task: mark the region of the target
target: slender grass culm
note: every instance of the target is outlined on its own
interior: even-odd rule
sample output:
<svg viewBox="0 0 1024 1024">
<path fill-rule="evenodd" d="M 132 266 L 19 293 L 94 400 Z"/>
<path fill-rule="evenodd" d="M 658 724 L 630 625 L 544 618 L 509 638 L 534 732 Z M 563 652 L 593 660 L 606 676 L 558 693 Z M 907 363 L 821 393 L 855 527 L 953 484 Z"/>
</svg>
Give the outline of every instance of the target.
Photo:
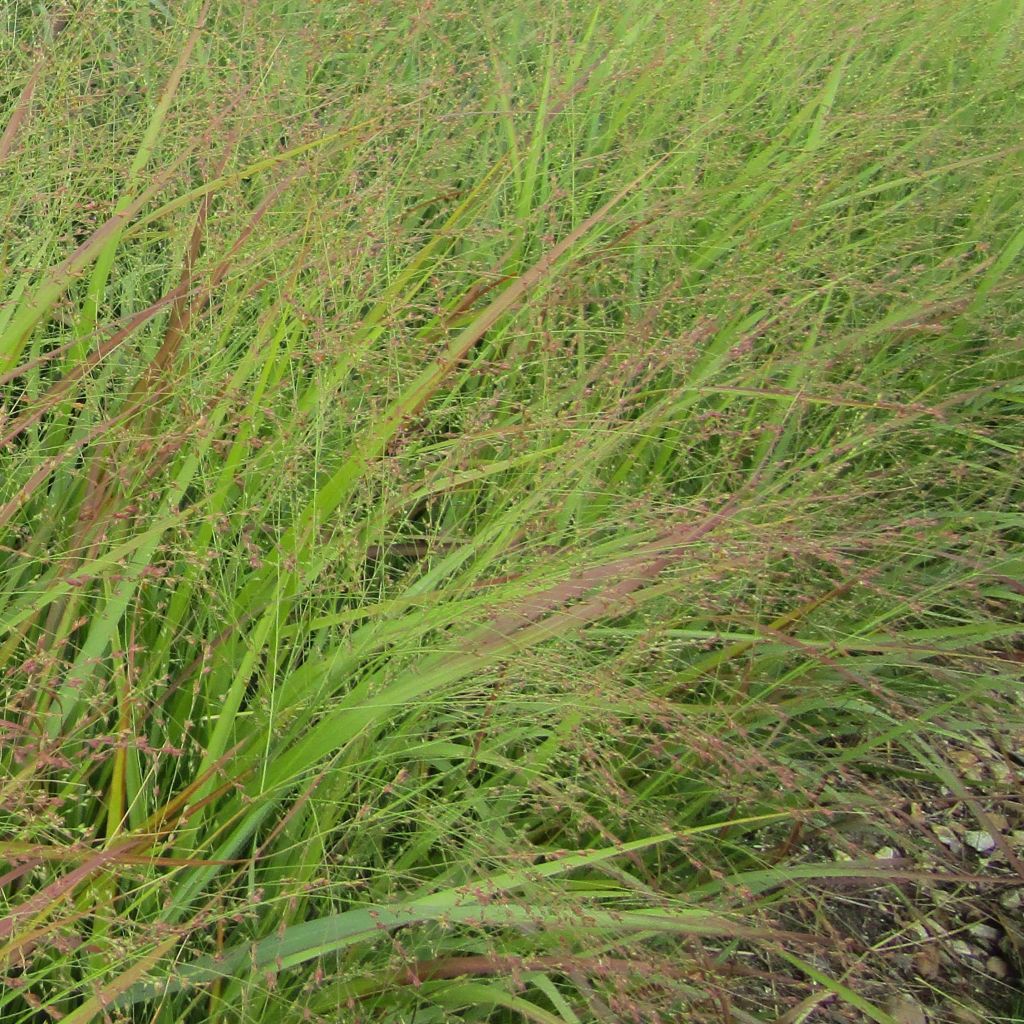
<svg viewBox="0 0 1024 1024">
<path fill-rule="evenodd" d="M 1015 0 L 666 0 L 662 3 L 264 0 L 5 0 L 0 22 L 0 1024 L 384 1022 L 963 1022 L 1019 1019 L 1024 865 L 1022 645 L 1024 320 L 1024 7 Z"/>
</svg>

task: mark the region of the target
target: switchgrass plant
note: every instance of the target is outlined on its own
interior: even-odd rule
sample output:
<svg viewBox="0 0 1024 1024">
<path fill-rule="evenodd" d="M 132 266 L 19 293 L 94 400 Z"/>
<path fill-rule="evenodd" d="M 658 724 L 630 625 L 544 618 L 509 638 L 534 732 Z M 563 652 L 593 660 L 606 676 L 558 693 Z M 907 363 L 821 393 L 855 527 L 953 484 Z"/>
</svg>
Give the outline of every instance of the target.
<svg viewBox="0 0 1024 1024">
<path fill-rule="evenodd" d="M 750 1020 L 777 1013 L 779 963 L 855 1012 L 888 1022 L 876 992 L 824 969 L 836 942 L 788 913 L 823 876 L 898 874 L 883 864 L 839 863 L 802 841 L 840 812 L 872 817 L 872 780 L 946 778 L 935 742 L 990 718 L 1019 724 L 1020 540 L 1022 153 L 1022 7 L 1007 0 L 886 2 L 473 3 L 107 0 L 65 5 L 14 1 L 2 6 L 0 349 L 0 764 L 0 1020 L 196 1022 Z"/>
</svg>

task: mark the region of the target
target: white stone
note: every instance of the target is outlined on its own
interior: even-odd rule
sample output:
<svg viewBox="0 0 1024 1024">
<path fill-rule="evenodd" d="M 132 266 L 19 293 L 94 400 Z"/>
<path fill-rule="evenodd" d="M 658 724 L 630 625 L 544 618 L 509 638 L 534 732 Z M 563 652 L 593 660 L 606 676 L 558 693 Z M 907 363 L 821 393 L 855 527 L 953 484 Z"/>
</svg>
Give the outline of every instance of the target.
<svg viewBox="0 0 1024 1024">
<path fill-rule="evenodd" d="M 1000 934 L 998 930 L 988 925 L 981 923 L 971 925 L 967 930 L 973 939 L 990 946 L 995 944 L 999 940 Z"/>
<path fill-rule="evenodd" d="M 967 832 L 964 840 L 965 844 L 979 853 L 984 854 L 989 852 L 995 848 L 995 841 L 989 832 L 981 830 L 973 830 Z"/>
</svg>

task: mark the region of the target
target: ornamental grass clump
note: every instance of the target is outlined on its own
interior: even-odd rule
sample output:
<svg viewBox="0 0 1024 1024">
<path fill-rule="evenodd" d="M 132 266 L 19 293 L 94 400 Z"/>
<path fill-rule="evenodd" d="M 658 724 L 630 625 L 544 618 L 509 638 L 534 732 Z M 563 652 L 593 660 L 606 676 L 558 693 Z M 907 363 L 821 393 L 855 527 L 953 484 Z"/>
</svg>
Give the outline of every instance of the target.
<svg viewBox="0 0 1024 1024">
<path fill-rule="evenodd" d="M 898 885 L 940 867 L 833 855 L 842 819 L 877 820 L 897 781 L 958 791 L 940 744 L 986 722 L 999 735 L 1020 731 L 1022 194 L 1020 8 L 1003 2 L 623 4 L 322 3 L 9 3 L 0 14 L 0 680 L 0 1022 L 606 1021 L 799 1019 L 822 1002 L 887 1023 L 879 957 L 844 940 L 814 910 L 823 879 Z"/>
</svg>

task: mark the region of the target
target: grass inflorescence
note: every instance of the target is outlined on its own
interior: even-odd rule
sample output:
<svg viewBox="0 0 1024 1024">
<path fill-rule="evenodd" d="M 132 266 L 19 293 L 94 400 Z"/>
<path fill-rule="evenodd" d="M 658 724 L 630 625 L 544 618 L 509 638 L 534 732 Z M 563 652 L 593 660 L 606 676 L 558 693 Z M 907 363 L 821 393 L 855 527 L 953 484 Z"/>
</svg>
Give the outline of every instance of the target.
<svg viewBox="0 0 1024 1024">
<path fill-rule="evenodd" d="M 842 883 L 895 893 L 911 921 L 916 892 L 963 886 L 986 866 L 914 859 L 928 799 L 956 801 L 967 827 L 993 834 L 991 862 L 1024 876 L 1011 815 L 991 802 L 1021 783 L 1021 481 L 1024 9 L 1008 0 L 887 2 L 437 3 L 238 0 L 11 4 L 0 10 L 0 970 L 0 1021 L 277 1022 L 603 1021 L 893 1019 L 889 941 L 841 929 L 828 897 Z M 1004 753 L 1005 771 L 971 780 L 949 756 L 982 731 Z M 899 975 L 940 1020 L 967 999 L 917 964 Z M 1012 935 L 987 1006 L 1012 1007 Z M 885 841 L 902 856 L 870 856 Z"/>
</svg>

